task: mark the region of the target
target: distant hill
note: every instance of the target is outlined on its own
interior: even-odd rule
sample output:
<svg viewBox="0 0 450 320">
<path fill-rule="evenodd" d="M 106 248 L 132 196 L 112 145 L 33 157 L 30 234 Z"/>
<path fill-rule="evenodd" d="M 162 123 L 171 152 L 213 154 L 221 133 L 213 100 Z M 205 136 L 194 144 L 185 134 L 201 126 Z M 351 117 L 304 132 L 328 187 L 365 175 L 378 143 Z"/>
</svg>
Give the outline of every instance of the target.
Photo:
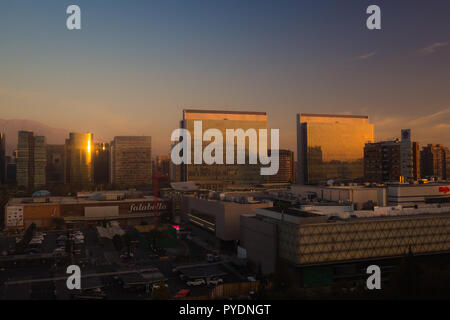
<svg viewBox="0 0 450 320">
<path fill-rule="evenodd" d="M 35 132 L 36 135 L 41 135 L 45 136 L 48 144 L 64 144 L 65 140 L 69 135 L 69 131 L 63 129 L 50 127 L 37 121 L 32 120 L 20 119 L 12 119 L 8 120 L 0 119 L 0 132 L 4 132 L 6 136 L 6 149 L 7 155 L 11 155 L 13 150 L 17 148 L 18 136 L 18 131 L 22 130 Z"/>
</svg>

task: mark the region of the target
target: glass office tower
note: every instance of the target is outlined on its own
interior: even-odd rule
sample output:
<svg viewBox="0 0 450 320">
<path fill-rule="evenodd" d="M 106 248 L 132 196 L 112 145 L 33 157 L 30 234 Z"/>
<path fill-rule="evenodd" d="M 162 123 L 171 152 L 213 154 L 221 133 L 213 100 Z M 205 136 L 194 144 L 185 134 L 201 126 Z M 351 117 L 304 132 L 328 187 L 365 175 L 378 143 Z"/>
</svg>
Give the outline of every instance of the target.
<svg viewBox="0 0 450 320">
<path fill-rule="evenodd" d="M 373 142 L 374 136 L 374 126 L 369 121 L 368 116 L 305 114 L 297 114 L 297 136 L 298 180 L 298 184 L 316 184 L 323 183 L 329 180 L 333 180 L 337 182 L 357 182 L 362 181 L 364 174 L 364 167 L 363 163 L 364 153 L 364 147 L 366 143 Z"/>
<path fill-rule="evenodd" d="M 65 148 L 65 160 L 66 164 L 65 169 L 65 183 L 77 185 L 85 185 L 93 183 L 93 151 L 94 147 L 93 142 L 93 133 L 70 133 L 69 139 L 66 139 Z"/>
<path fill-rule="evenodd" d="M 192 141 L 191 164 L 182 165 L 181 170 L 181 181 L 194 181 L 199 184 L 204 188 L 216 190 L 223 190 L 226 186 L 235 185 L 249 185 L 263 183 L 265 178 L 260 173 L 261 164 L 249 164 L 248 153 L 248 139 L 246 139 L 246 157 L 245 164 L 236 164 L 236 152 L 234 164 L 226 164 L 226 129 L 255 129 L 258 135 L 260 129 L 267 129 L 267 113 L 261 112 L 227 111 L 207 110 L 183 110 L 183 119 L 180 126 L 190 131 Z M 223 134 L 223 151 L 224 157 L 223 164 L 215 164 L 209 165 L 204 163 L 200 164 L 194 164 L 194 121 L 202 120 L 202 129 L 203 133 L 210 128 L 218 129 Z M 212 141 L 204 141 L 202 151 Z"/>
</svg>

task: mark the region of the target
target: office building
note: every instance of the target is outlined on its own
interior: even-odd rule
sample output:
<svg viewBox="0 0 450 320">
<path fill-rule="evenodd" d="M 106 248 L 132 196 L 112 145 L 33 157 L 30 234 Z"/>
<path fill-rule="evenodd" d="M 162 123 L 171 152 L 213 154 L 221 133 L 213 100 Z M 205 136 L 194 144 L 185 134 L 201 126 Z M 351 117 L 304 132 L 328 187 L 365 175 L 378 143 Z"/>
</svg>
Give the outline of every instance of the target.
<svg viewBox="0 0 450 320">
<path fill-rule="evenodd" d="M 268 183 L 281 183 L 288 184 L 295 183 L 295 169 L 294 156 L 294 152 L 290 150 L 285 150 L 281 149 L 279 152 L 279 169 L 277 174 L 267 176 L 266 181 Z"/>
<path fill-rule="evenodd" d="M 267 129 L 267 114 L 263 112 L 228 111 L 207 110 L 183 110 L 183 119 L 180 126 L 190 132 L 192 140 L 194 140 L 194 121 L 201 121 L 203 133 L 209 129 L 217 129 L 222 133 L 223 139 L 223 164 L 215 164 L 209 165 L 203 162 L 200 164 L 194 164 L 194 143 L 191 143 L 191 164 L 185 164 L 181 165 L 181 181 L 193 181 L 199 184 L 204 188 L 215 190 L 222 190 L 229 185 L 250 185 L 264 183 L 264 177 L 260 173 L 261 164 L 249 164 L 248 157 L 249 151 L 249 144 L 247 138 L 245 144 L 246 159 L 245 164 L 237 164 L 237 156 L 235 151 L 234 164 L 226 164 L 226 129 L 241 129 L 245 132 L 249 129 L 255 129 L 258 134 L 258 129 Z M 209 141 L 202 141 L 202 150 L 212 142 Z"/>
<path fill-rule="evenodd" d="M 109 183 L 110 173 L 110 147 L 109 143 L 94 143 L 94 183 L 96 184 L 105 185 Z"/>
<path fill-rule="evenodd" d="M 421 165 L 421 178 L 434 178 L 440 180 L 445 180 L 450 179 L 450 152 L 449 148 L 439 144 L 428 144 L 427 146 L 423 147 L 420 153 Z"/>
<path fill-rule="evenodd" d="M 11 184 L 16 184 L 17 181 L 16 180 L 17 168 L 16 159 L 15 157 L 7 156 L 6 159 L 6 183 Z"/>
<path fill-rule="evenodd" d="M 330 180 L 339 181 L 362 181 L 364 177 L 364 166 L 363 161 L 365 144 L 373 142 L 374 134 L 374 126 L 369 121 L 368 116 L 344 115 L 302 114 L 297 114 L 297 132 L 298 184 L 317 184 L 324 183 Z"/>
<path fill-rule="evenodd" d="M 6 182 L 6 138 L 4 133 L 2 132 L 0 132 L 0 184 L 2 184 Z"/>
<path fill-rule="evenodd" d="M 23 186 L 31 189 L 40 187 L 46 184 L 46 176 L 45 172 L 46 164 L 46 146 L 45 137 L 41 136 L 35 136 L 34 132 L 22 131 L 18 131 L 18 145 L 17 168 L 17 172 L 16 177 L 18 186 Z"/>
<path fill-rule="evenodd" d="M 66 139 L 65 148 L 65 183 L 79 186 L 88 185 L 93 183 L 93 133 L 70 133 L 69 139 Z"/>
<path fill-rule="evenodd" d="M 64 184 L 64 177 L 65 149 L 65 145 L 47 145 L 47 152 L 46 175 L 46 181 L 48 185 Z"/>
<path fill-rule="evenodd" d="M 151 136 L 119 136 L 114 138 L 113 142 L 111 144 L 111 182 L 117 185 L 134 187 L 142 185 L 147 185 L 152 183 L 152 168 L 151 145 Z"/>
</svg>

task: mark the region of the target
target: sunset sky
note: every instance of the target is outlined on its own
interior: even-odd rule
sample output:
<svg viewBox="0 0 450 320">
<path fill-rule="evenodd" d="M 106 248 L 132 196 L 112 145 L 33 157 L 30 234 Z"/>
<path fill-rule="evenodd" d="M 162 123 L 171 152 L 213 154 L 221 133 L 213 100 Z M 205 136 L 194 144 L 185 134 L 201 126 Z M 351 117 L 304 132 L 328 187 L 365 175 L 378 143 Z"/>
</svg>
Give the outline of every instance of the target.
<svg viewBox="0 0 450 320">
<path fill-rule="evenodd" d="M 152 135 L 155 153 L 168 152 L 170 133 L 178 126 L 184 108 L 267 111 L 271 128 L 280 128 L 281 147 L 296 150 L 296 113 L 366 114 L 374 125 L 376 140 L 400 136 L 400 128 L 412 128 L 413 139 L 424 143 L 450 143 L 450 0 L 345 1 L 255 0 L 110 0 L 34 1 L 1 0 L 0 5 L 0 119 L 25 119 L 36 120 L 53 127 L 82 132 L 93 132 L 96 140 L 110 141 L 115 135 Z M 371 4 L 380 5 L 382 12 L 382 30 L 371 31 L 366 28 L 366 7 Z M 82 31 L 69 31 L 66 27 L 66 7 L 75 3 L 81 7 Z"/>
</svg>

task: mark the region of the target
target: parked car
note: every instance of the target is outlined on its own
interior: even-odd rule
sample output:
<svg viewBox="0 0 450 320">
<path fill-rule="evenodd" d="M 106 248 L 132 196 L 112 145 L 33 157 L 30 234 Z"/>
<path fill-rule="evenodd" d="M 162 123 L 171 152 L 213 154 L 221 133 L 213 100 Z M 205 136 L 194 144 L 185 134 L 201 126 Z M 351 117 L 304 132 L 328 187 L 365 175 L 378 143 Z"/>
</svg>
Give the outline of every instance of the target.
<svg viewBox="0 0 450 320">
<path fill-rule="evenodd" d="M 223 284 L 223 279 L 221 278 L 212 278 L 207 280 L 207 285 L 215 285 L 215 286 L 219 284 Z"/>
<path fill-rule="evenodd" d="M 183 298 L 189 296 L 190 294 L 190 290 L 188 289 L 183 289 L 179 291 L 178 292 L 174 297 L 175 299 L 179 298 Z"/>
<path fill-rule="evenodd" d="M 191 280 L 186 283 L 189 286 L 194 286 L 205 285 L 206 283 L 204 279 L 194 279 L 196 280 Z"/>
</svg>

